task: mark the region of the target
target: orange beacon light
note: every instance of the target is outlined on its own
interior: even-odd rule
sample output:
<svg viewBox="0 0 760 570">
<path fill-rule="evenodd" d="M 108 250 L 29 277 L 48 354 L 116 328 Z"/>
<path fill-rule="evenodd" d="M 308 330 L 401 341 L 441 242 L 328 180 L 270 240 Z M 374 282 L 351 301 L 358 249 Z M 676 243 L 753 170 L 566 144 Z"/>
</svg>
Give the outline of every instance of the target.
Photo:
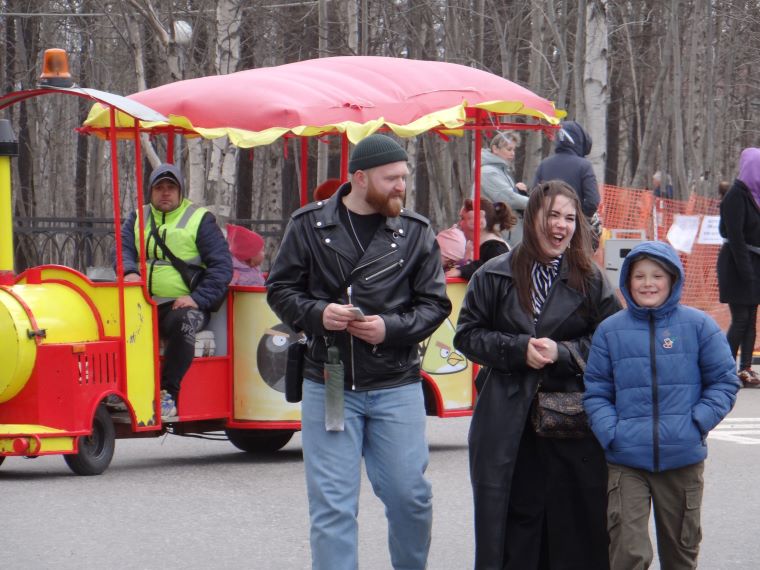
<svg viewBox="0 0 760 570">
<path fill-rule="evenodd" d="M 53 87 L 72 87 L 74 83 L 69 70 L 68 60 L 66 50 L 54 48 L 45 50 L 43 57 L 43 70 L 38 82 L 40 86 Z"/>
</svg>

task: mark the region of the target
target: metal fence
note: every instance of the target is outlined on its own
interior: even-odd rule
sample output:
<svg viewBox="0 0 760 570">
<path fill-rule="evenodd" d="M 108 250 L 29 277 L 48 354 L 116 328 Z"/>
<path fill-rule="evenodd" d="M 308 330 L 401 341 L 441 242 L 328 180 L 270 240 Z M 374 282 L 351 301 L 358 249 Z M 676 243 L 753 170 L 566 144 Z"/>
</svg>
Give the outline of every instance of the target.
<svg viewBox="0 0 760 570">
<path fill-rule="evenodd" d="M 26 218 L 16 217 L 14 225 L 15 242 L 14 246 L 15 262 L 15 271 L 19 273 L 30 267 L 46 264 L 55 264 L 67 266 L 86 274 L 93 268 L 113 267 L 115 255 L 114 223 L 112 218 Z M 268 243 L 279 243 L 287 220 L 230 220 L 230 222 L 255 230 L 267 239 Z"/>
</svg>

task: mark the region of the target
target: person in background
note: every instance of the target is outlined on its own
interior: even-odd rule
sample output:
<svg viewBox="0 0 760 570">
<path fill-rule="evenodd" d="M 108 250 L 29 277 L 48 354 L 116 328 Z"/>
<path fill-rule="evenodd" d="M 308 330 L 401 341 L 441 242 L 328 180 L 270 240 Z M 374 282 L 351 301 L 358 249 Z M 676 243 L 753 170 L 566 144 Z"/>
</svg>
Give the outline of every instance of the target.
<svg viewBox="0 0 760 570">
<path fill-rule="evenodd" d="M 625 258 L 620 272 L 620 288 L 628 307 L 602 322 L 594 334 L 585 375 L 584 405 L 593 431 L 605 452 L 608 465 L 608 527 L 610 535 L 610 561 L 612 569 L 646 569 L 653 562 L 653 551 L 649 536 L 649 514 L 653 504 L 660 564 L 663 569 L 696 569 L 701 536 L 700 510 L 704 484 L 703 475 L 708 433 L 732 410 L 739 386 L 733 357 L 725 336 L 713 319 L 700 310 L 680 304 L 685 273 L 678 255 L 670 245 L 662 242 L 646 242 L 635 247 Z"/>
<path fill-rule="evenodd" d="M 226 295 L 228 285 L 232 277 L 232 262 L 227 243 L 212 213 L 185 198 L 185 186 L 181 172 L 173 164 L 160 164 L 151 173 L 143 212 L 144 236 L 140 235 L 136 212 L 132 212 L 120 229 L 123 251 L 124 282 L 141 282 L 138 250 L 140 241 L 144 241 L 148 275 L 144 276 L 150 294 L 157 304 L 159 334 L 166 344 L 161 371 L 161 417 L 165 419 L 176 416 L 181 382 L 192 362 L 195 351 L 195 335 L 208 323 L 211 311 Z M 167 250 L 181 261 L 203 269 L 199 282 L 191 289 L 189 275 L 184 275 L 170 260 Z"/>
<path fill-rule="evenodd" d="M 722 200 L 725 196 L 730 188 L 731 184 L 727 181 L 720 181 L 718 187 L 718 195 L 720 200 Z"/>
<path fill-rule="evenodd" d="M 488 260 L 510 251 L 510 247 L 502 237 L 504 231 L 508 231 L 516 222 L 516 218 L 506 203 L 498 202 L 494 204 L 482 197 L 480 203 L 481 213 L 479 220 L 481 230 L 480 236 L 479 259 L 451 268 L 446 273 L 447 277 L 460 277 L 469 280 L 474 272 Z M 460 227 L 466 239 L 472 242 L 474 238 L 475 220 L 473 201 L 466 198 L 460 214 Z"/>
<path fill-rule="evenodd" d="M 321 201 L 329 199 L 337 190 L 341 184 L 340 180 L 336 178 L 328 178 L 315 188 L 313 194 L 314 201 Z"/>
<path fill-rule="evenodd" d="M 672 200 L 674 196 L 673 186 L 670 182 L 670 178 L 668 175 L 668 182 L 663 191 L 662 185 L 662 173 L 658 171 L 652 175 L 652 192 L 654 197 Z"/>
<path fill-rule="evenodd" d="M 561 569 L 608 570 L 608 541 L 606 523 L 607 471 L 601 447 L 591 434 L 571 440 L 537 436 L 529 414 L 538 390 L 550 392 L 583 392 L 582 368 L 596 325 L 621 307 L 615 294 L 592 259 L 589 230 L 576 192 L 564 182 L 552 180 L 532 189 L 525 215 L 524 239 L 512 251 L 488 261 L 472 276 L 462 305 L 454 339 L 455 348 L 482 367 L 476 380 L 478 395 L 469 433 L 470 470 L 474 499 L 475 541 L 475 568 L 509 570 Z"/>
<path fill-rule="evenodd" d="M 455 225 L 442 231 L 437 234 L 436 239 L 440 248 L 442 265 L 445 271 L 454 267 L 465 258 L 466 246 L 467 239 L 461 229 Z"/>
<path fill-rule="evenodd" d="M 267 301 L 282 322 L 308 338 L 303 371 L 302 444 L 310 518 L 312 565 L 313 570 L 357 569 L 358 565 L 358 511 L 362 463 L 374 490 L 385 506 L 391 564 L 397 569 L 422 570 L 426 567 L 432 528 L 432 490 L 425 475 L 429 454 L 425 433 L 426 411 L 420 372 L 419 343 L 435 331 L 451 312 L 438 246 L 429 220 L 403 207 L 408 174 L 407 153 L 399 143 L 384 134 L 373 134 L 361 140 L 352 151 L 348 169 L 351 177 L 330 200 L 313 202 L 293 213 L 267 280 Z"/>
<path fill-rule="evenodd" d="M 505 239 L 512 248 L 522 239 L 523 229 L 523 212 L 528 203 L 527 188 L 523 182 L 516 183 L 514 177 L 514 162 L 516 149 L 520 142 L 520 134 L 513 131 L 504 131 L 495 135 L 491 141 L 488 149 L 481 149 L 481 197 L 487 199 L 492 203 L 501 202 L 507 204 L 514 214 L 515 221 L 504 234 Z"/>
<path fill-rule="evenodd" d="M 600 201 L 597 180 L 591 162 L 585 157 L 590 153 L 592 146 L 592 140 L 590 136 L 580 124 L 574 121 L 563 121 L 557 136 L 555 147 L 555 153 L 541 161 L 536 171 L 534 185 L 553 179 L 562 180 L 572 187 L 578 196 L 582 207 L 582 212 L 590 221 L 596 212 Z"/>
<path fill-rule="evenodd" d="M 264 259 L 264 247 L 265 243 L 263 237 L 257 233 L 244 227 L 232 224 L 227 224 L 227 239 L 232 256 L 233 274 L 231 285 L 252 286 L 262 286 L 265 282 L 265 278 L 259 267 Z"/>
<path fill-rule="evenodd" d="M 728 342 L 735 359 L 740 350 L 739 378 L 745 387 L 760 388 L 760 378 L 752 368 L 752 360 L 756 337 L 757 306 L 760 302 L 760 148 L 746 148 L 741 152 L 738 176 L 720 204 L 719 233 L 725 240 L 718 255 L 717 268 L 720 302 L 728 304 L 731 315 L 731 321 L 727 334 Z"/>
</svg>

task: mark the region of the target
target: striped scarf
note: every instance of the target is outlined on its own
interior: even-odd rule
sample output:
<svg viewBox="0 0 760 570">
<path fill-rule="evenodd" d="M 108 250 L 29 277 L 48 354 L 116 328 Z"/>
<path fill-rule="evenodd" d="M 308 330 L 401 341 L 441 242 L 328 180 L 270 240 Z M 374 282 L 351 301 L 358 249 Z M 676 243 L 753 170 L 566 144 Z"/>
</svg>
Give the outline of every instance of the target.
<svg viewBox="0 0 760 570">
<path fill-rule="evenodd" d="M 543 306 L 548 296 L 549 291 L 558 274 L 562 255 L 551 260 L 549 264 L 545 265 L 534 261 L 531 273 L 532 281 L 531 294 L 534 322 L 537 322 Z"/>
</svg>

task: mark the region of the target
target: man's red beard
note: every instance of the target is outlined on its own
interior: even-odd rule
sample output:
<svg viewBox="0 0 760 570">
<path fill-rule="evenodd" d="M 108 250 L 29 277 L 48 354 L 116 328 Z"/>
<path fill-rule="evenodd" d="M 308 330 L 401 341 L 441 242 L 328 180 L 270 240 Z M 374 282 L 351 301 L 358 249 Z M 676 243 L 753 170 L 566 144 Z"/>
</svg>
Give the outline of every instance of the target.
<svg viewBox="0 0 760 570">
<path fill-rule="evenodd" d="M 404 203 L 405 192 L 397 193 L 394 192 L 388 195 L 386 195 L 376 189 L 371 180 L 368 180 L 368 187 L 365 200 L 369 204 L 379 213 L 386 217 L 395 217 L 399 215 Z"/>
</svg>

